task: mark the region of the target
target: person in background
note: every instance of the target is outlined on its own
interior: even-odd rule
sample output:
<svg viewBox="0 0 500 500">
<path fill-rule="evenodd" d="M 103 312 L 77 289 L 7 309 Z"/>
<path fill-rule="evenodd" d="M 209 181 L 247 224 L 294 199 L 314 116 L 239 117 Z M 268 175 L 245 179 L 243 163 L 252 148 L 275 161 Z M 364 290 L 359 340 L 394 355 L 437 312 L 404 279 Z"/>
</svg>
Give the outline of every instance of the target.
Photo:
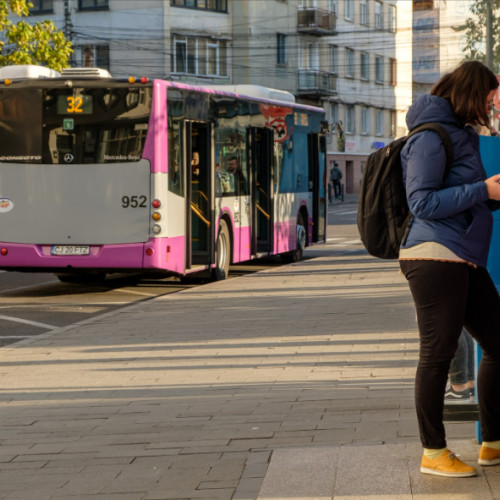
<svg viewBox="0 0 500 500">
<path fill-rule="evenodd" d="M 338 199 L 341 197 L 341 180 L 343 176 L 342 172 L 339 167 L 337 162 L 335 161 L 332 169 L 331 170 L 330 177 L 333 185 L 335 198 Z"/>
<path fill-rule="evenodd" d="M 192 160 L 191 164 L 192 168 L 192 173 L 193 179 L 197 179 L 199 175 L 200 171 L 200 159 L 199 152 L 195 151 L 193 151 L 192 156 Z"/>
<path fill-rule="evenodd" d="M 461 332 L 458 344 L 458 347 L 454 357 L 451 362 L 449 373 L 449 384 L 446 390 L 445 397 L 445 401 L 449 403 L 452 402 L 462 403 L 471 401 L 475 394 L 474 357 L 474 342 L 472 338 L 465 328 Z"/>
<path fill-rule="evenodd" d="M 443 76 L 433 87 L 430 93 L 420 96 L 411 106 L 406 117 L 409 131 L 425 122 L 439 122 L 447 131 L 453 145 L 454 158 L 449 172 L 444 179 L 446 156 L 440 136 L 432 131 L 423 131 L 410 137 L 401 153 L 403 175 L 409 208 L 413 216 L 406 239 L 401 246 L 399 260 L 401 269 L 407 280 L 416 306 L 420 340 L 420 349 L 415 384 L 415 403 L 423 452 L 420 469 L 421 473 L 452 477 L 476 476 L 476 469 L 461 460 L 447 448 L 443 418 L 444 396 L 451 361 L 455 354 L 463 326 L 481 346 L 483 354 L 478 372 L 477 393 L 483 442 L 479 452 L 478 464 L 488 466 L 500 464 L 500 321 L 500 296 L 486 268 L 493 223 L 491 211 L 500 208 L 500 174 L 487 178 L 480 156 L 477 126 L 489 126 L 491 106 L 499 84 L 495 74 L 479 61 L 466 61 L 452 72 Z"/>
</svg>

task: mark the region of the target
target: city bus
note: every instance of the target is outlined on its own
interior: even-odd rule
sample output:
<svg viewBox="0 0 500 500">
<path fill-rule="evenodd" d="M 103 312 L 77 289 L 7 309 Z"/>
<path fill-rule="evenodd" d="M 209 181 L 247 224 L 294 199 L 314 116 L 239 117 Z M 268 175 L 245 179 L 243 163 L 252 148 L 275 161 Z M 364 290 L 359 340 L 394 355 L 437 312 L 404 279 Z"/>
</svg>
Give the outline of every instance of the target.
<svg viewBox="0 0 500 500">
<path fill-rule="evenodd" d="M 62 282 L 101 279 L 109 273 L 152 272 L 184 278 L 198 272 L 217 280 L 226 279 L 230 264 L 278 254 L 286 261 L 298 260 L 306 246 L 325 240 L 326 222 L 325 171 L 327 125 L 322 108 L 297 104 L 290 93 L 257 86 L 207 87 L 145 77 L 113 78 L 107 71 L 94 68 L 69 68 L 59 74 L 47 68 L 26 65 L 0 68 L 0 270 L 55 273 Z"/>
</svg>

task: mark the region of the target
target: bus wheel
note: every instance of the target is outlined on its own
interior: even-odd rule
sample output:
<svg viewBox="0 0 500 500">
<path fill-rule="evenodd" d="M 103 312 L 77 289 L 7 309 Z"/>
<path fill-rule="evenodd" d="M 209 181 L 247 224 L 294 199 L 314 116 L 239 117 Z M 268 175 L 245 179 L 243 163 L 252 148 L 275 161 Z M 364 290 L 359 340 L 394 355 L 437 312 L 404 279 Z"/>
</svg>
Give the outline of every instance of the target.
<svg viewBox="0 0 500 500">
<path fill-rule="evenodd" d="M 57 273 L 56 276 L 62 283 L 99 283 L 104 281 L 106 276 L 106 272 L 90 272 L 86 273 Z"/>
<path fill-rule="evenodd" d="M 302 258 L 304 250 L 306 246 L 306 229 L 304 221 L 302 215 L 299 215 L 297 221 L 297 230 L 296 249 L 290 252 L 281 255 L 281 260 L 286 263 L 290 263 L 300 261 Z"/>
<path fill-rule="evenodd" d="M 230 260 L 231 243 L 229 234 L 229 230 L 225 221 L 226 220 L 220 219 L 216 250 L 216 265 L 213 271 L 213 278 L 216 280 L 223 280 L 227 278 L 229 270 Z"/>
</svg>

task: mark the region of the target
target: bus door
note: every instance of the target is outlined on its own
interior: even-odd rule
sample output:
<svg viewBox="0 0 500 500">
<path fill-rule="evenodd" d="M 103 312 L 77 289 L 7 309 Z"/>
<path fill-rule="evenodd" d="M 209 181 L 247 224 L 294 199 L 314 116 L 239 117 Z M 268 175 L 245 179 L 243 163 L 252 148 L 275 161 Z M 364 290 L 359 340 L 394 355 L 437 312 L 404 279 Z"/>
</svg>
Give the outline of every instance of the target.
<svg viewBox="0 0 500 500">
<path fill-rule="evenodd" d="M 266 128 L 251 128 L 249 136 L 250 144 L 251 185 L 252 227 L 252 254 L 272 252 L 274 240 L 273 235 L 273 227 L 274 223 L 273 216 L 273 158 L 274 130 Z"/>
<path fill-rule="evenodd" d="M 213 175 L 212 171 L 211 124 L 206 122 L 185 121 L 186 167 L 186 269 L 190 269 L 199 265 L 208 265 L 213 262 L 214 246 L 213 229 L 214 199 L 211 179 Z"/>
<path fill-rule="evenodd" d="M 326 230 L 326 196 L 325 192 L 326 158 L 326 145 L 324 136 L 314 133 L 308 134 L 308 164 L 309 190 L 312 194 L 313 201 L 312 212 L 313 225 L 312 226 L 312 242 L 316 242 L 325 240 Z"/>
</svg>

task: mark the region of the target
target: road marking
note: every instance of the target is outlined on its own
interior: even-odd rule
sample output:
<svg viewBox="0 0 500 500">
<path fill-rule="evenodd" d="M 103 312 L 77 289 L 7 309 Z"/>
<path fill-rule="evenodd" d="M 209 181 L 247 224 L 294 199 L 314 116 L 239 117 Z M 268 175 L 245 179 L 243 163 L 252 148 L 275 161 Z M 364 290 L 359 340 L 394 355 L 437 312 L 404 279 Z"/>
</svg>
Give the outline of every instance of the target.
<svg viewBox="0 0 500 500">
<path fill-rule="evenodd" d="M 39 327 L 51 330 L 58 328 L 57 326 L 45 324 L 46 323 L 37 322 L 10 316 L 0 315 L 0 319 L 3 319 L 8 321 L 21 323 Z"/>
<path fill-rule="evenodd" d="M 326 245 L 329 246 L 343 246 L 360 244 L 362 243 L 360 239 L 351 240 L 347 240 L 344 238 L 328 238 L 327 241 Z"/>
<path fill-rule="evenodd" d="M 133 290 L 120 289 L 116 289 L 113 291 L 126 294 L 143 296 L 150 297 L 154 297 L 158 295 L 156 294 L 150 293 L 137 291 Z"/>
<path fill-rule="evenodd" d="M 13 340 L 20 339 L 18 340 L 30 338 L 33 336 L 4 336 L 0 335 L 0 342 L 3 340 Z"/>
<path fill-rule="evenodd" d="M 329 213 L 332 213 L 336 215 L 348 215 L 357 214 L 357 210 L 353 211 L 347 211 L 341 212 L 333 211 L 329 211 Z"/>
</svg>

